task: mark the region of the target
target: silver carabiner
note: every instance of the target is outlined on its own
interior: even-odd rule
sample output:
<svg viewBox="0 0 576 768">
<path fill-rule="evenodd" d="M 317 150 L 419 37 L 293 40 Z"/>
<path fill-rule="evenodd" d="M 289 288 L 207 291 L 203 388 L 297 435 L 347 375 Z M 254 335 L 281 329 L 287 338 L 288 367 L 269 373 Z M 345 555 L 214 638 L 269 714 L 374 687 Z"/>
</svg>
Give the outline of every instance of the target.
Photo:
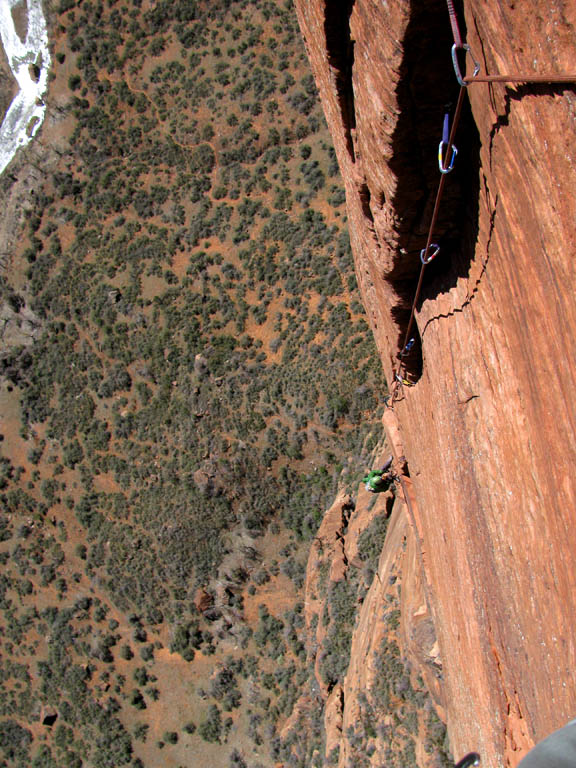
<svg viewBox="0 0 576 768">
<path fill-rule="evenodd" d="M 455 44 L 453 44 L 451 51 L 454 70 L 458 82 L 462 87 L 466 87 L 470 84 L 465 82 L 462 76 L 457 56 L 457 50 L 460 48 Z M 477 76 L 480 70 L 480 65 L 473 56 L 470 46 L 465 43 L 460 47 L 468 53 L 469 53 L 474 63 L 474 70 L 473 77 Z"/>
<path fill-rule="evenodd" d="M 446 174 L 452 171 L 453 169 L 455 159 L 458 152 L 457 148 L 453 145 L 451 145 L 451 152 L 452 152 L 449 164 L 446 167 L 444 164 L 444 158 L 443 153 L 444 147 L 448 143 L 442 140 L 439 145 L 438 152 L 438 162 L 440 173 Z"/>
</svg>

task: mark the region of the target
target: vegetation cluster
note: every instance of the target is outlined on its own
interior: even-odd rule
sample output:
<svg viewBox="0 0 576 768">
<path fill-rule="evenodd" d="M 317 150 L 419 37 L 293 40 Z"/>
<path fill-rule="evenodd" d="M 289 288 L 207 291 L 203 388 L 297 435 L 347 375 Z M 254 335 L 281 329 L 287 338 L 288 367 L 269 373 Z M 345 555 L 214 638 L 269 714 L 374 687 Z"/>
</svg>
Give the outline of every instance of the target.
<svg viewBox="0 0 576 768">
<path fill-rule="evenodd" d="M 32 345 L 4 350 L 0 357 L 2 402 L 16 427 L 5 431 L 0 469 L 2 634 L 0 749 L 5 764 L 19 766 L 160 766 L 168 750 L 183 766 L 197 752 L 218 765 L 270 766 L 281 754 L 289 765 L 310 765 L 311 756 L 322 752 L 321 704 L 316 707 L 314 726 L 301 731 L 293 745 L 278 736 L 301 691 L 315 686 L 306 659 L 301 601 L 307 548 L 338 484 L 357 481 L 367 449 L 366 436 L 383 388 L 380 365 L 356 290 L 341 182 L 290 2 L 170 2 L 144 6 L 139 0 L 54 0 L 48 7 L 55 64 L 48 107 L 58 131 L 69 131 L 69 151 L 63 153 L 47 127 L 25 161 L 42 165 L 42 153 L 51 157 L 50 172 L 31 200 L 12 270 L 2 276 L 1 296 L 17 314 L 24 306 L 38 317 L 43 331 Z M 281 610 L 274 605 L 274 590 L 288 591 L 289 600 Z"/>
<path fill-rule="evenodd" d="M 7 419 L 0 460 L 0 649 L 0 764 L 27 768 L 131 766 L 188 765 L 193 761 L 232 768 L 323 766 L 322 705 L 307 654 L 301 595 L 308 547 L 340 483 L 355 488 L 374 442 L 370 434 L 382 396 L 381 367 L 356 290 L 341 182 L 290 2 L 271 0 L 158 0 L 52 0 L 48 7 L 55 64 L 48 107 L 58 132 L 68 131 L 69 151 L 61 152 L 45 124 L 41 144 L 31 145 L 26 162 L 44 163 L 37 151 L 51 156 L 50 170 L 27 209 L 20 247 L 0 285 L 1 297 L 17 313 L 27 306 L 43 329 L 34 344 L 1 351 L 0 397 Z M 355 584 L 343 584 L 330 591 L 330 638 L 321 673 L 331 685 L 345 673 L 357 597 Z M 308 708 L 293 710 L 304 693 Z M 372 539 L 365 544 L 371 558 L 376 550 Z"/>
</svg>

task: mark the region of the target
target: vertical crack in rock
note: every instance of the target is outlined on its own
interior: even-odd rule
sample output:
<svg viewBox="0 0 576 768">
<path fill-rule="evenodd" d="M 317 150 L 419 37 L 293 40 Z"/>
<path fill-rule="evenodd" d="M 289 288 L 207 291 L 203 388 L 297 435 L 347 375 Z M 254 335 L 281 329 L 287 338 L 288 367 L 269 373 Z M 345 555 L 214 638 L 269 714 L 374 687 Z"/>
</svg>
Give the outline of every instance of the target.
<svg viewBox="0 0 576 768">
<path fill-rule="evenodd" d="M 345 133 L 346 144 L 349 155 L 355 162 L 355 152 L 353 143 L 352 132 L 355 128 L 356 122 L 352 77 L 354 58 L 354 42 L 351 37 L 350 26 L 350 18 L 354 4 L 354 0 L 326 0 L 324 22 L 328 61 L 335 76 L 336 91 L 342 119 L 342 123 Z"/>
<path fill-rule="evenodd" d="M 421 267 L 420 252 L 425 246 L 440 176 L 437 159 L 444 115 L 447 110 L 452 114 L 459 88 L 452 68 L 450 52 L 452 41 L 445 3 L 441 0 L 412 0 L 409 21 L 402 44 L 404 52 L 396 93 L 399 115 L 392 141 L 392 155 L 390 166 L 397 178 L 397 187 L 391 203 L 397 223 L 395 229 L 397 256 L 386 278 L 398 299 L 391 311 L 398 328 L 398 352 L 403 343 Z M 466 99 L 455 142 L 458 152 L 454 169 L 447 180 L 433 239 L 441 248 L 439 255 L 426 269 L 422 291 L 415 311 L 420 311 L 423 304 L 450 290 L 461 276 L 468 276 L 476 245 L 478 229 L 479 169 L 479 135 Z M 405 358 L 406 372 L 414 383 L 422 373 L 422 348 L 418 327 L 413 324 L 415 343 L 409 356 Z"/>
<path fill-rule="evenodd" d="M 359 188 L 359 194 L 362 210 L 367 219 L 369 220 L 372 228 L 374 223 L 374 218 L 372 212 L 370 203 L 371 201 L 371 193 L 367 183 L 362 183 Z"/>
</svg>

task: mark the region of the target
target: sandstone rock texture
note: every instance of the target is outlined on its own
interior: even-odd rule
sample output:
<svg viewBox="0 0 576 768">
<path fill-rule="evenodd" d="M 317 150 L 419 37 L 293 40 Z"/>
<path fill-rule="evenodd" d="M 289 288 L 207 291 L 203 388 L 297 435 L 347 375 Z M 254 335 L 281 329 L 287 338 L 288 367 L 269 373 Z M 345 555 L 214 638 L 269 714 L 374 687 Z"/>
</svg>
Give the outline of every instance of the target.
<svg viewBox="0 0 576 768">
<path fill-rule="evenodd" d="M 346 541 L 345 531 L 348 525 L 352 508 L 351 499 L 345 492 L 340 491 L 329 510 L 325 513 L 321 525 L 313 542 L 307 564 L 305 588 L 305 614 L 307 633 L 309 640 L 308 656 L 315 661 L 315 675 L 324 698 L 328 698 L 330 692 L 322 677 L 320 670 L 321 655 L 316 651 L 322 647 L 326 636 L 326 624 L 318 619 L 325 609 L 325 590 L 321 581 L 338 582 L 346 577 L 348 562 L 345 549 Z M 377 509 L 374 515 L 381 510 Z"/>
<path fill-rule="evenodd" d="M 442 696 L 455 758 L 473 749 L 481 754 L 483 767 L 515 766 L 531 745 L 576 715 L 576 594 L 575 383 L 576 320 L 574 260 L 576 217 L 575 85 L 471 84 L 455 142 L 459 151 L 454 172 L 449 175 L 434 237 L 442 252 L 425 270 L 422 295 L 416 306 L 415 348 L 406 362 L 406 377 L 414 386 L 403 388 L 387 422 L 401 433 L 415 501 L 409 516 L 417 543 L 423 589 L 435 626 L 443 669 Z M 405 335 L 439 177 L 437 154 L 445 105 L 456 100 L 459 88 L 451 64 L 452 37 L 446 5 L 438 0 L 296 0 L 300 23 L 346 185 L 349 222 L 358 280 L 390 385 Z M 484 73 L 570 73 L 574 66 L 576 3 L 536 0 L 528 6 L 508 0 L 466 0 L 457 9 L 463 33 Z"/>
</svg>

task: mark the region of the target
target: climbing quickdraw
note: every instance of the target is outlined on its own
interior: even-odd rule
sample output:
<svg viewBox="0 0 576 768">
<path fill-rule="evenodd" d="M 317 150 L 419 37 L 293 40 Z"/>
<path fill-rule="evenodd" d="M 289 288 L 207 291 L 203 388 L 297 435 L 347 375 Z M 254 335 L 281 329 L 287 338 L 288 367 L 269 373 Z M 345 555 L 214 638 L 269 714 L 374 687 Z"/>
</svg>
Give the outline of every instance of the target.
<svg viewBox="0 0 576 768">
<path fill-rule="evenodd" d="M 449 127 L 449 113 L 447 112 L 444 118 L 442 139 L 439 144 L 438 153 L 438 162 L 440 173 L 445 174 L 450 173 L 453 169 L 455 159 L 458 152 L 457 148 L 452 143 L 451 147 L 448 147 L 450 134 Z M 444 148 L 446 147 L 446 157 L 447 159 L 451 149 L 451 155 L 449 163 L 446 166 L 444 158 Z"/>
<path fill-rule="evenodd" d="M 404 348 L 400 353 L 399 356 L 400 358 L 404 357 L 408 355 L 412 349 L 415 343 L 415 338 L 411 338 L 406 344 Z"/>
<path fill-rule="evenodd" d="M 398 374 L 395 375 L 395 380 L 400 387 L 407 386 L 407 387 L 411 387 L 414 385 L 410 381 Z"/>
</svg>

